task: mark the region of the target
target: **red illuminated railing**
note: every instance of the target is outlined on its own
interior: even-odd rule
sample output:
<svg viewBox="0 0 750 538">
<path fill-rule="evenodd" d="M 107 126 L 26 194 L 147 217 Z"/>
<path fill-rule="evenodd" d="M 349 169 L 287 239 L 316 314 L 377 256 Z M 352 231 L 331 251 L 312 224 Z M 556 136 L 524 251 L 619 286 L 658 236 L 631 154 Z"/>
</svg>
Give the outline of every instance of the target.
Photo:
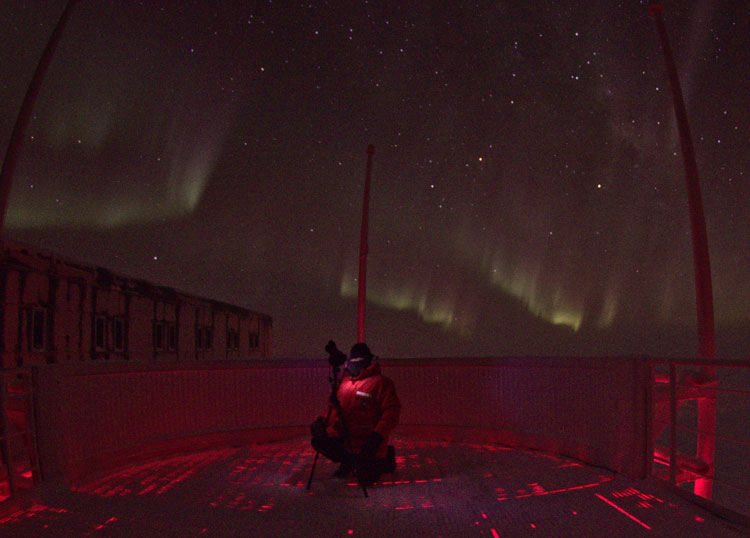
<svg viewBox="0 0 750 538">
<path fill-rule="evenodd" d="M 0 502 L 15 496 L 19 491 L 30 489 L 39 479 L 34 417 L 32 372 L 28 369 L 15 369 L 11 370 L 0 370 Z"/>
<path fill-rule="evenodd" d="M 503 358 L 396 359 L 381 360 L 385 373 L 395 381 L 403 407 L 398 434 L 410 439 L 483 442 L 534 449 L 569 457 L 637 479 L 652 475 L 685 490 L 712 493 L 712 501 L 742 515 L 749 513 L 750 471 L 744 471 L 750 443 L 746 425 L 750 420 L 750 361 L 684 361 L 641 358 L 563 358 L 507 357 Z M 37 461 L 44 480 L 62 479 L 74 483 L 103 471 L 126 468 L 159 456 L 307 435 L 309 423 L 324 410 L 329 388 L 327 360 L 266 360 L 158 363 L 124 362 L 80 362 L 32 367 L 31 372 L 2 370 L 3 388 L 3 476 L 0 480 L 8 496 L 24 482 L 37 480 Z M 36 405 L 36 409 L 10 419 L 14 407 Z M 21 419 L 34 416 L 36 425 Z"/>
<path fill-rule="evenodd" d="M 664 360 L 650 359 L 649 363 L 652 381 L 650 395 L 651 405 L 649 451 L 652 456 L 651 475 L 683 491 L 689 491 L 701 498 L 745 516 L 750 516 L 750 472 L 744 464 L 750 452 L 750 430 L 746 427 L 750 419 L 750 361 Z"/>
<path fill-rule="evenodd" d="M 35 367 L 40 462 L 44 479 L 62 477 L 73 482 L 92 474 L 153 456 L 227 442 L 240 443 L 263 438 L 308 435 L 310 421 L 324 412 L 328 394 L 328 362 L 322 359 L 269 360 L 150 363 L 135 361 L 105 361 L 74 362 Z M 508 357 L 496 358 L 381 359 L 384 372 L 394 380 L 403 406 L 398 432 L 411 438 L 482 441 L 530 448 L 572 457 L 637 479 L 646 476 L 646 398 L 648 378 L 644 360 L 639 358 Z"/>
</svg>

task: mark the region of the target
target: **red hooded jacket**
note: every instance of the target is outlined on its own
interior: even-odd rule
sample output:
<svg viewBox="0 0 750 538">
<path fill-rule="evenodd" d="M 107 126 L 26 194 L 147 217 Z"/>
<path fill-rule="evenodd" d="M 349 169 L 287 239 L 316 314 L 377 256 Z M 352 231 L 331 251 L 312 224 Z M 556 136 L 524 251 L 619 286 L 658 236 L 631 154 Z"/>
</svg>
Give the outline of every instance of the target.
<svg viewBox="0 0 750 538">
<path fill-rule="evenodd" d="M 361 372 L 357 377 L 351 377 L 347 371 L 344 375 L 337 392 L 341 408 L 341 414 L 333 407 L 331 411 L 328 429 L 328 435 L 341 437 L 344 432 L 343 419 L 351 440 L 351 450 L 355 453 L 359 452 L 374 430 L 385 438 L 379 446 L 375 456 L 386 457 L 389 436 L 399 422 L 401 403 L 395 391 L 395 386 L 392 380 L 382 375 L 379 363 L 375 359 L 372 364 Z"/>
</svg>

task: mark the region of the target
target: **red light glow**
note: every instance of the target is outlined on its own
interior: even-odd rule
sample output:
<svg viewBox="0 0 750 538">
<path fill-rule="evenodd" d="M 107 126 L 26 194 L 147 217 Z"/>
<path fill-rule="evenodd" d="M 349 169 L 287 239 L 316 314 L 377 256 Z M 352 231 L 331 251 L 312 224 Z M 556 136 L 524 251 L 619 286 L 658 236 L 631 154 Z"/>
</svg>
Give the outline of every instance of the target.
<svg viewBox="0 0 750 538">
<path fill-rule="evenodd" d="M 7 524 L 10 535 L 39 536 L 53 529 L 77 528 L 75 533 L 58 532 L 55 536 L 122 533 L 126 529 L 147 525 L 128 511 L 129 506 L 158 504 L 160 510 L 169 510 L 174 499 L 178 501 L 171 518 L 191 529 L 179 535 L 215 535 L 224 523 L 228 511 L 236 511 L 234 517 L 277 531 L 265 535 L 284 536 L 291 534 L 288 524 L 296 529 L 326 524 L 325 531 L 310 535 L 354 536 L 353 520 L 326 519 L 331 501 L 365 510 L 394 514 L 407 526 L 425 524 L 426 535 L 440 536 L 442 528 L 428 526 L 446 520 L 461 521 L 465 529 L 475 528 L 478 536 L 497 538 L 513 535 L 549 535 L 543 506 L 555 506 L 561 528 L 587 526 L 605 531 L 608 525 L 631 525 L 612 513 L 610 506 L 648 530 L 658 533 L 669 526 L 670 518 L 699 527 L 696 535 L 716 536 L 714 522 L 697 517 L 694 509 L 687 510 L 633 486 L 631 482 L 588 466 L 568 465 L 563 457 L 551 458 L 532 450 L 491 450 L 485 445 L 450 444 L 394 439 L 397 453 L 407 454 L 402 467 L 373 488 L 373 504 L 363 500 L 354 480 L 343 482 L 332 477 L 338 464 L 322 459 L 314 487 L 308 491 L 305 487 L 313 456 L 307 440 L 280 441 L 270 444 L 171 456 L 122 470 L 77 486 L 70 515 L 62 508 L 51 508 L 49 500 L 11 516 Z M 186 507 L 178 500 L 189 500 L 203 519 L 199 526 L 179 520 Z M 107 497 L 106 503 L 96 498 L 81 528 L 80 509 L 87 497 Z M 151 536 L 149 531 L 131 535 Z"/>
<path fill-rule="evenodd" d="M 605 502 L 634 521 L 641 525 L 645 528 L 651 530 L 651 527 L 646 524 L 631 514 L 614 503 L 610 501 L 598 493 L 595 493 L 596 497 L 597 497 Z"/>
<path fill-rule="evenodd" d="M 117 517 L 111 517 L 104 523 L 99 525 L 95 527 L 95 530 L 101 530 L 111 523 L 117 521 Z"/>
</svg>

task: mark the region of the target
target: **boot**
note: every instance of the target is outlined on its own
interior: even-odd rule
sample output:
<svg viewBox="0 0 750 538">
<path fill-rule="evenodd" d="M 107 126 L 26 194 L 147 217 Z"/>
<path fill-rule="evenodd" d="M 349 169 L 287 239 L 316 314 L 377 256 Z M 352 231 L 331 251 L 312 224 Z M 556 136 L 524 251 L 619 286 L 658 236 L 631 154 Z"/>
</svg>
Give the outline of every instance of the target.
<svg viewBox="0 0 750 538">
<path fill-rule="evenodd" d="M 357 480 L 360 485 L 367 487 L 373 486 L 378 480 L 381 473 L 375 460 L 370 460 L 370 464 L 361 465 L 356 468 Z"/>
</svg>

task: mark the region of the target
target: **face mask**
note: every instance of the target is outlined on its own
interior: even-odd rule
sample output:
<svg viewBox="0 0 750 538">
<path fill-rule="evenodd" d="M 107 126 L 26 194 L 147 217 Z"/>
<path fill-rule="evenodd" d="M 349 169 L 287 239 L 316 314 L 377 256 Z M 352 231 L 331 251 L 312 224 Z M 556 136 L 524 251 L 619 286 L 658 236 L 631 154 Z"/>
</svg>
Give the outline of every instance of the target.
<svg viewBox="0 0 750 538">
<path fill-rule="evenodd" d="M 352 377 L 357 377 L 362 371 L 370 365 L 371 361 L 366 358 L 357 357 L 357 358 L 348 359 L 346 368 L 349 372 Z"/>
</svg>

